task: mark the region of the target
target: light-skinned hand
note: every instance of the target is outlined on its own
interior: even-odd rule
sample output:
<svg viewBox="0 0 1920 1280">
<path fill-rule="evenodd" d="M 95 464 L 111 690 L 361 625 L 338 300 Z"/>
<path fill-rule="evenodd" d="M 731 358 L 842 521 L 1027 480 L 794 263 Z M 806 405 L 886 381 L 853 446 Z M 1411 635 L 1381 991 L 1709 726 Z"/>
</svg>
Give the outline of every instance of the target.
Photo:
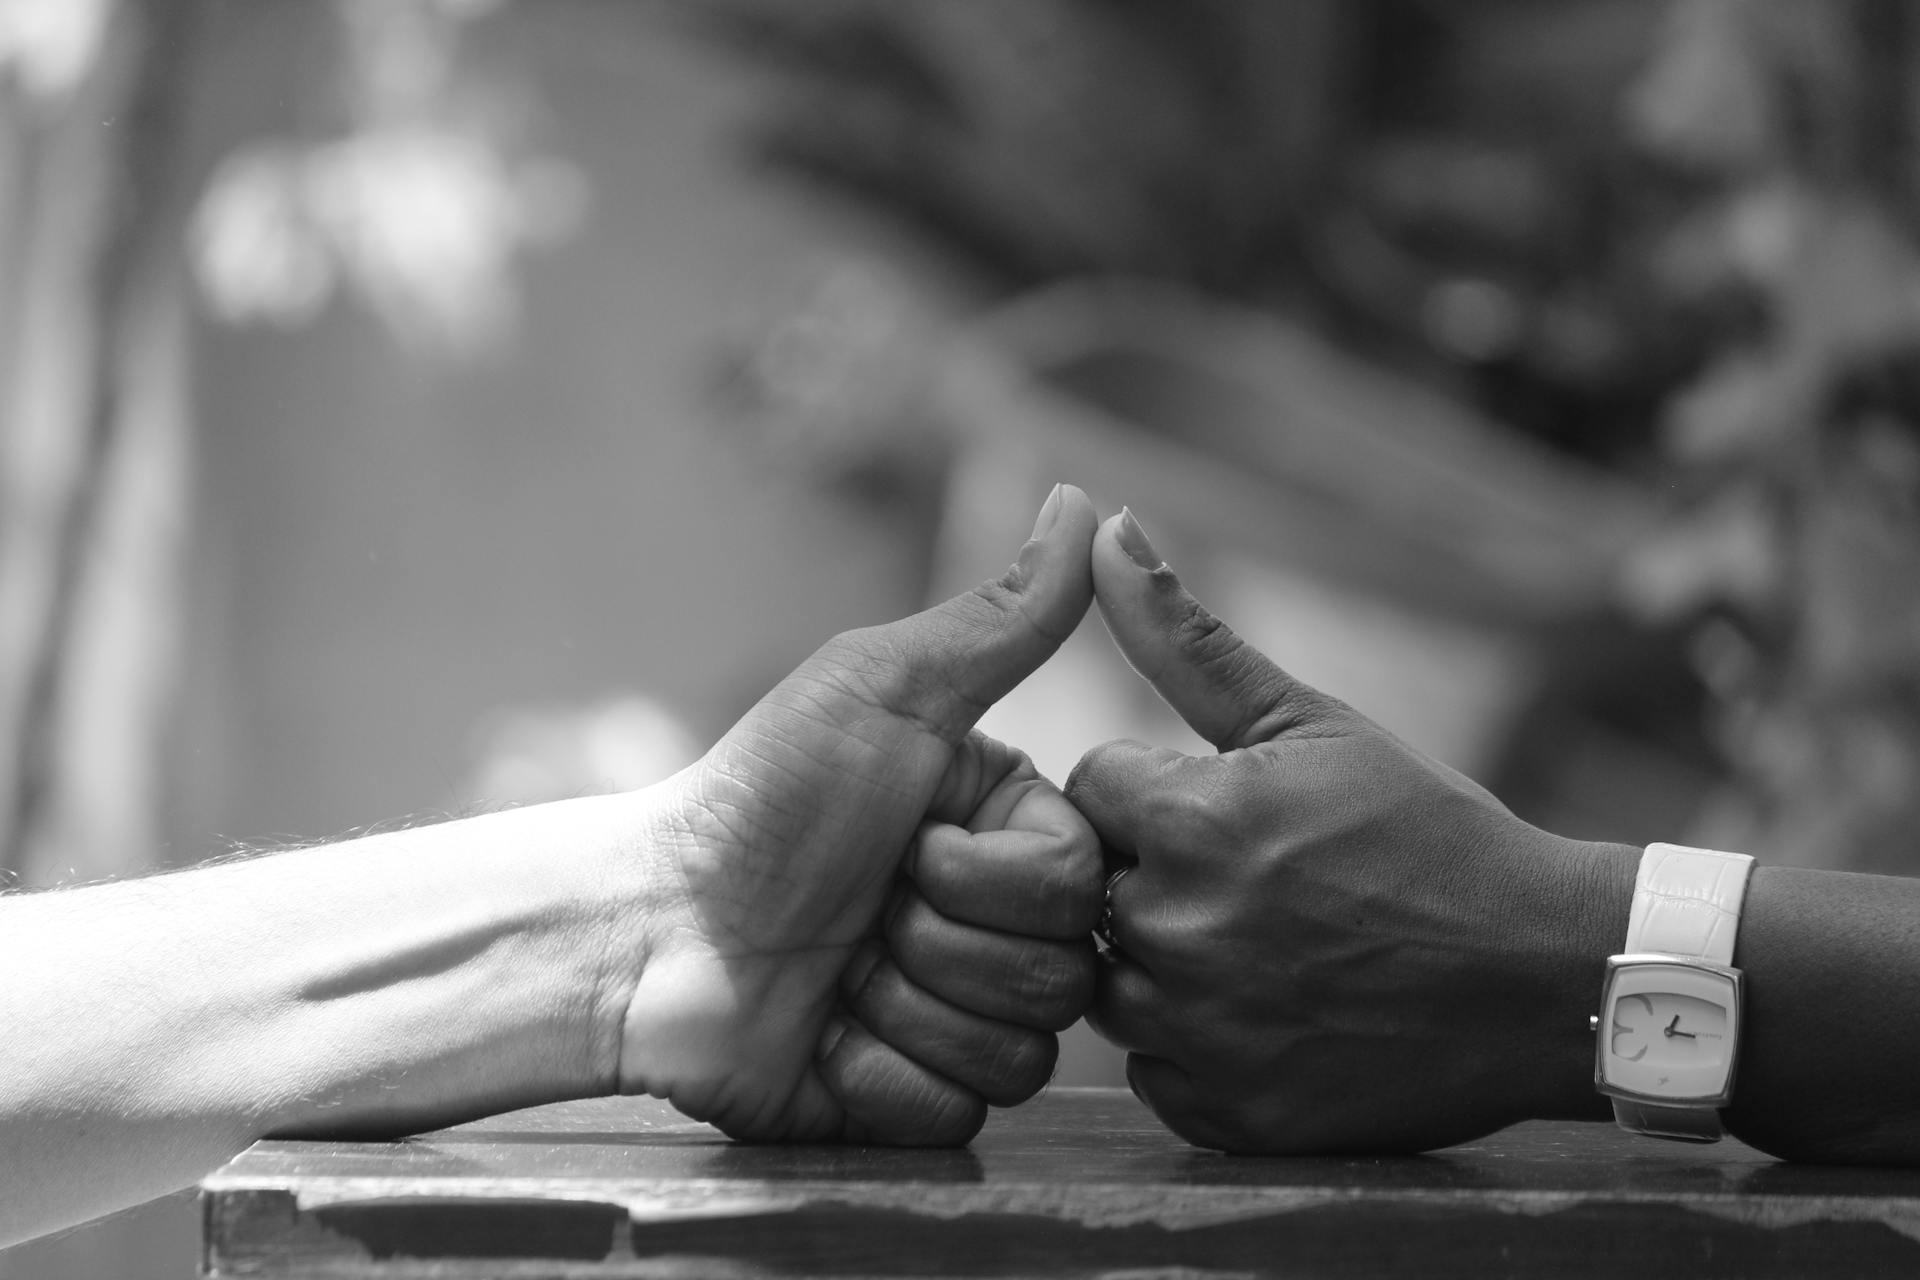
<svg viewBox="0 0 1920 1280">
<path fill-rule="evenodd" d="M 1094 954 L 1088 934 L 1100 907 L 1100 858 L 1089 827 L 1021 754 L 970 731 L 983 712 L 1047 659 L 1081 620 L 1092 595 L 1088 553 L 1097 518 L 1081 491 L 1062 485 L 1049 497 L 1030 540 L 1005 576 L 903 621 L 836 636 L 758 703 L 702 760 L 657 790 L 653 843 L 662 850 L 637 983 L 626 1015 L 619 1088 L 653 1094 L 737 1137 L 764 1140 L 851 1140 L 933 1144 L 964 1143 L 982 1125 L 986 1104 L 1020 1101 L 1044 1085 L 1058 1050 L 1052 1033 L 1076 1021 L 1092 994 Z"/>
</svg>

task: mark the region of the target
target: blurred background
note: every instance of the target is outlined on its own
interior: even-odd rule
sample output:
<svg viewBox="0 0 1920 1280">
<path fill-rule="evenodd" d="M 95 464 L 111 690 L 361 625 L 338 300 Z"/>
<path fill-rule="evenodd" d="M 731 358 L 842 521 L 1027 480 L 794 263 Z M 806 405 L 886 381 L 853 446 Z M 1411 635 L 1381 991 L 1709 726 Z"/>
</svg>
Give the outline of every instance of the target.
<svg viewBox="0 0 1920 1280">
<path fill-rule="evenodd" d="M 1004 567 L 1056 479 L 1082 484 L 1106 513 L 1128 502 L 1199 595 L 1275 658 L 1490 786 L 1525 817 L 1568 835 L 1737 847 L 1775 862 L 1911 872 L 1920 800 L 1920 10 L 1889 0 L 4 0 L 0 28 L 0 863 L 13 887 L 77 884 L 277 841 L 653 781 L 691 760 L 768 686 L 834 631 L 896 617 Z M 985 722 L 1061 779 L 1083 749 L 1119 735 L 1202 749 L 1125 669 L 1095 622 Z M 198 1221 L 188 1195 L 0 1255 L 0 1277 L 191 1276 Z M 1114 1057 L 1076 1030 L 1063 1053 L 1062 1083 L 1116 1082 Z"/>
</svg>

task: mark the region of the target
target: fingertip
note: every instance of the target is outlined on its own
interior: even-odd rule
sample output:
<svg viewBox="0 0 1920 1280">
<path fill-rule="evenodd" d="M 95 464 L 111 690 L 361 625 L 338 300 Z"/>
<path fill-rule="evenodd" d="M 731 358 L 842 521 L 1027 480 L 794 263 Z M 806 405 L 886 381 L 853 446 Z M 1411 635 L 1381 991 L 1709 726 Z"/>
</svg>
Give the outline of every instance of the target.
<svg viewBox="0 0 1920 1280">
<path fill-rule="evenodd" d="M 856 1002 L 879 965 L 886 957 L 886 949 L 878 942 L 870 939 L 857 949 L 841 975 L 840 989 L 844 997 Z M 816 1056 L 824 1057 L 832 1048 L 845 1028 L 835 1030 L 831 1019 L 827 1034 L 823 1035 L 821 1052 Z"/>
<path fill-rule="evenodd" d="M 1113 553 L 1119 554 L 1123 559 L 1128 558 L 1120 541 L 1120 526 L 1130 513 L 1128 508 L 1123 507 L 1120 511 L 1100 522 L 1097 528 L 1092 547 L 1092 554 L 1096 561 Z M 1096 578 L 1099 571 L 1096 566 Z"/>
<path fill-rule="evenodd" d="M 1123 506 L 1115 525 L 1115 540 L 1120 547 L 1139 568 L 1150 573 L 1167 567 L 1165 561 L 1154 548 L 1144 529 L 1128 507 Z"/>
<path fill-rule="evenodd" d="M 1100 521 L 1089 497 L 1075 485 L 1057 484 L 1043 505 L 1033 534 L 1021 549 L 1008 583 L 1046 603 L 1048 615 L 1065 621 L 1041 622 L 1049 630 L 1069 631 L 1091 603 L 1093 592 L 1089 553 Z"/>
<path fill-rule="evenodd" d="M 1089 552 L 1098 519 L 1085 493 L 1063 483 L 1043 503 L 1035 535 L 1022 546 L 1012 567 L 997 577 L 899 622 L 838 636 L 819 657 L 828 664 L 843 666 L 849 662 L 880 670 L 886 686 L 878 696 L 890 711 L 912 716 L 957 742 L 970 731 L 981 715 L 1051 657 L 1079 625 L 1094 597 Z"/>
<path fill-rule="evenodd" d="M 1111 638 L 1134 671 L 1146 680 L 1189 726 L 1223 752 L 1266 740 L 1303 721 L 1335 712 L 1333 701 L 1298 683 L 1244 640 L 1193 596 L 1155 550 L 1131 512 L 1125 509 L 1099 526 L 1090 554 L 1095 600 Z"/>
<path fill-rule="evenodd" d="M 1041 507 L 1027 545 L 1077 547 L 1084 549 L 1089 545 L 1100 522 L 1098 515 L 1088 495 L 1076 486 L 1064 482 L 1055 485 Z"/>
<path fill-rule="evenodd" d="M 1144 533 L 1130 509 L 1125 508 L 1100 524 L 1090 546 L 1089 563 L 1094 602 L 1109 635 L 1132 669 L 1149 683 L 1157 681 L 1168 660 L 1167 639 L 1182 619 L 1204 611 Z"/>
<path fill-rule="evenodd" d="M 1106 624 L 1128 658 L 1138 667 L 1138 656 L 1129 646 L 1146 622 L 1165 612 L 1169 603 L 1187 595 L 1176 573 L 1149 540 L 1138 518 L 1125 506 L 1098 526 L 1090 546 L 1090 567 L 1096 599 Z"/>
<path fill-rule="evenodd" d="M 1098 514 L 1089 496 L 1077 486 L 1064 482 L 1056 486 L 1060 500 L 1062 517 L 1069 520 L 1068 529 L 1071 537 L 1090 541 L 1092 533 L 1099 523 Z"/>
<path fill-rule="evenodd" d="M 1089 1027 L 1101 1038 L 1132 1053 L 1169 1051 L 1185 1037 L 1184 1031 L 1166 1018 L 1167 1004 L 1160 994 L 1151 974 L 1138 957 L 1108 949 L 1098 957 L 1094 998 L 1085 1015 Z"/>
</svg>

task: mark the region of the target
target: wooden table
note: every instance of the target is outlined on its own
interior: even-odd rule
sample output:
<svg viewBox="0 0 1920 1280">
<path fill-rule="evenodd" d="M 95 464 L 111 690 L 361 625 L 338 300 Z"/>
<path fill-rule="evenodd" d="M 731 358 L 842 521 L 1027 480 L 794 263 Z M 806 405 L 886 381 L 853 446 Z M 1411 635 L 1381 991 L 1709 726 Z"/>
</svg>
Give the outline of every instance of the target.
<svg viewBox="0 0 1920 1280">
<path fill-rule="evenodd" d="M 996 1114 L 969 1150 L 740 1146 L 648 1099 L 601 1099 L 524 1111 L 392 1143 L 268 1141 L 257 1144 L 203 1184 L 205 1265 L 214 1276 L 391 1277 L 1212 1276 L 1676 1276 L 1920 1277 L 1920 1172 L 1787 1166 L 1733 1142 L 1703 1148 L 1629 1139 L 1606 1125 L 1534 1124 L 1423 1158 L 1245 1159 L 1196 1150 L 1173 1138 L 1125 1091 L 1060 1088 L 1024 1107 Z"/>
</svg>

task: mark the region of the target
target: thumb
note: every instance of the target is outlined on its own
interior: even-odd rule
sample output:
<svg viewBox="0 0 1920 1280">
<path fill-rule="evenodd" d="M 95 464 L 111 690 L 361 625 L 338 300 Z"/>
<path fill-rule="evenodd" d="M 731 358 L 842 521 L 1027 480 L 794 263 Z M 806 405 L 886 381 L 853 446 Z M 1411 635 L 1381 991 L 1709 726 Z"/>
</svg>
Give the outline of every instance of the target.
<svg viewBox="0 0 1920 1280">
<path fill-rule="evenodd" d="M 902 620 L 841 635 L 822 653 L 861 686 L 861 694 L 890 712 L 913 719 L 952 741 L 961 740 L 985 711 L 1045 662 L 1075 629 L 1093 597 L 1089 553 L 1098 518 L 1087 495 L 1074 486 L 1056 485 L 1040 512 L 1032 536 L 1005 575 Z"/>
<path fill-rule="evenodd" d="M 1099 610 L 1116 644 L 1131 665 L 1194 730 L 1222 752 L 1267 741 L 1292 731 L 1341 726 L 1355 715 L 1345 705 L 1294 679 L 1214 616 L 1191 595 L 1156 552 L 1131 510 L 1125 509 L 1098 529 L 1092 550 L 1092 570 Z"/>
</svg>

